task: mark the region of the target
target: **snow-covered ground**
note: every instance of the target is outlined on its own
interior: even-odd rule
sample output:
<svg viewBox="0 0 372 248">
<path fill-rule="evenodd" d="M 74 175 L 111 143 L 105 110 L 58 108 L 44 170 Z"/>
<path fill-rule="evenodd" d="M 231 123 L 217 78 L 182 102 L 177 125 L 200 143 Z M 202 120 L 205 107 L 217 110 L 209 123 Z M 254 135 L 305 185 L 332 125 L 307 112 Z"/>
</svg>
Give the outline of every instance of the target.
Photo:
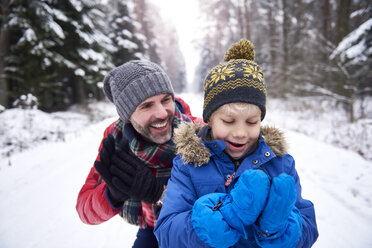
<svg viewBox="0 0 372 248">
<path fill-rule="evenodd" d="M 100 113 L 104 121 L 88 124 L 90 120 L 97 120 L 92 117 L 86 119 L 84 115 L 70 112 L 64 113 L 46 114 L 39 111 L 21 112 L 25 119 L 20 120 L 20 112 L 16 110 L 0 114 L 0 141 L 7 139 L 11 144 L 24 138 L 24 144 L 21 152 L 18 146 L 13 146 L 12 150 L 6 150 L 1 142 L 0 173 L 0 248 L 55 247 L 131 247 L 136 235 L 137 228 L 126 223 L 118 216 L 100 225 L 94 226 L 85 225 L 79 219 L 75 209 L 77 195 L 90 169 L 97 154 L 97 149 L 105 127 L 116 118 L 106 118 L 114 113 L 113 108 L 94 107 L 109 114 Z M 365 159 L 355 152 L 337 147 L 318 138 L 310 137 L 318 132 L 326 135 L 327 124 L 316 121 L 309 115 L 307 122 L 300 116 L 284 114 L 273 105 L 268 110 L 264 124 L 275 125 L 284 129 L 290 145 L 290 153 L 294 156 L 303 188 L 303 197 L 314 201 L 320 236 L 314 247 L 372 247 L 372 162 Z M 190 105 L 194 115 L 201 116 L 202 99 L 200 95 L 184 94 L 184 98 Z M 306 135 L 289 130 L 310 122 Z M 58 135 L 50 129 L 60 130 Z"/>
</svg>

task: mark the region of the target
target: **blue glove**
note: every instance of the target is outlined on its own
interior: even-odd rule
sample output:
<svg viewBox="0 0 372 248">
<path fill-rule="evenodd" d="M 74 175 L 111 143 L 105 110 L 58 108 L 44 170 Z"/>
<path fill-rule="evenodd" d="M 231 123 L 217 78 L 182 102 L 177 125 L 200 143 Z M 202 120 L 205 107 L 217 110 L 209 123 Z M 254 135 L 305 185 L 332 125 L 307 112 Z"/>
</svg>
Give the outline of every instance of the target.
<svg viewBox="0 0 372 248">
<path fill-rule="evenodd" d="M 294 206 L 296 199 L 295 183 L 292 177 L 284 173 L 274 178 L 271 185 L 268 200 L 266 205 L 259 220 L 259 227 L 256 227 L 256 241 L 263 247 L 295 247 L 299 241 L 302 233 L 302 220 L 301 215 L 297 208 Z"/>
<path fill-rule="evenodd" d="M 230 194 L 218 193 L 213 193 L 203 196 L 196 201 L 193 207 L 191 220 L 194 229 L 200 239 L 207 244 L 214 247 L 226 247 L 233 246 L 241 237 L 246 238 L 247 236 L 244 226 L 252 225 L 256 220 L 264 207 L 270 186 L 270 182 L 268 177 L 262 170 L 248 170 L 243 172 Z"/>
<path fill-rule="evenodd" d="M 232 204 L 223 204 L 220 209 L 221 212 L 227 222 L 234 227 L 239 226 L 239 222 L 241 222 L 243 226 L 247 226 L 253 224 L 256 220 L 263 209 L 265 204 L 270 187 L 270 182 L 268 177 L 264 171 L 260 170 L 245 170 L 241 175 L 230 195 L 232 199 Z"/>
<path fill-rule="evenodd" d="M 219 210 L 219 207 L 226 203 L 227 204 L 231 203 L 231 196 L 227 194 L 223 193 L 212 193 L 203 196 L 198 199 L 194 204 L 192 211 L 191 222 L 195 232 L 202 241 L 210 246 L 215 247 L 229 247 L 234 245 L 242 236 L 247 237 L 243 226 L 238 229 L 233 228 L 225 221 L 224 217 Z"/>
</svg>

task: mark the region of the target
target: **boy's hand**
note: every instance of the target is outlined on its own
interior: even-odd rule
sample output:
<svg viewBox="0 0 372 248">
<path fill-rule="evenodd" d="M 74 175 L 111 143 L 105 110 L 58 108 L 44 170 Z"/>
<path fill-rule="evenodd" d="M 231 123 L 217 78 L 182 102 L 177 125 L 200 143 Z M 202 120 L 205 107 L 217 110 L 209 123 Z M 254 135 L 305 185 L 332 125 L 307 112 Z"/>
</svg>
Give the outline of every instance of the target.
<svg viewBox="0 0 372 248">
<path fill-rule="evenodd" d="M 301 216 L 297 208 L 294 206 L 296 199 L 295 183 L 292 177 L 283 173 L 272 180 L 268 201 L 259 220 L 259 226 L 256 237 L 260 240 L 260 243 L 266 246 L 274 245 L 280 247 L 295 247 L 301 237 L 302 229 L 302 223 Z"/>
<path fill-rule="evenodd" d="M 236 222 L 237 217 L 245 227 L 246 226 L 253 224 L 256 220 L 263 209 L 266 201 L 270 186 L 270 182 L 268 177 L 264 171 L 260 170 L 255 170 L 251 169 L 243 172 L 235 186 L 232 190 L 230 194 L 232 199 L 231 204 L 226 204 L 221 207 L 221 212 L 226 220 L 230 223 Z"/>
<path fill-rule="evenodd" d="M 242 237 L 246 238 L 245 226 L 251 225 L 255 222 L 262 210 L 266 201 L 270 186 L 270 182 L 268 177 L 262 170 L 246 170 L 240 177 L 234 188 L 230 194 L 214 193 L 206 195 L 200 198 L 195 203 L 192 212 L 192 223 L 195 231 L 201 240 L 213 247 L 228 247 L 233 245 Z"/>
<path fill-rule="evenodd" d="M 225 204 L 231 204 L 231 196 L 224 193 L 212 193 L 200 197 L 194 204 L 192 211 L 191 222 L 195 232 L 202 241 L 212 247 L 229 247 L 234 245 L 242 237 L 240 236 L 246 237 L 246 233 L 242 224 L 232 225 L 225 220 L 225 216 L 220 212 L 220 208 Z M 239 221 L 236 217 L 235 220 Z"/>
</svg>

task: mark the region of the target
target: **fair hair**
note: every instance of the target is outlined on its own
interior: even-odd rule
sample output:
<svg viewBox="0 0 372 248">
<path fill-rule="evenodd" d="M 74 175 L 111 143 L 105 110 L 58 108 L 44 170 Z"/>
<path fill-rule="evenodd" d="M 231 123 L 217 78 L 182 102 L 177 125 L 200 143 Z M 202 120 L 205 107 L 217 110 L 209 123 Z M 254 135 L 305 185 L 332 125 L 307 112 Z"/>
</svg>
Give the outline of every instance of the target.
<svg viewBox="0 0 372 248">
<path fill-rule="evenodd" d="M 233 102 L 235 103 L 231 103 L 225 104 L 221 106 L 215 111 L 212 114 L 210 118 L 210 120 L 213 118 L 216 113 L 218 113 L 222 112 L 228 115 L 231 114 L 238 114 L 243 112 L 247 113 L 256 112 L 258 111 L 261 112 L 260 108 L 256 105 L 242 102 Z"/>
</svg>

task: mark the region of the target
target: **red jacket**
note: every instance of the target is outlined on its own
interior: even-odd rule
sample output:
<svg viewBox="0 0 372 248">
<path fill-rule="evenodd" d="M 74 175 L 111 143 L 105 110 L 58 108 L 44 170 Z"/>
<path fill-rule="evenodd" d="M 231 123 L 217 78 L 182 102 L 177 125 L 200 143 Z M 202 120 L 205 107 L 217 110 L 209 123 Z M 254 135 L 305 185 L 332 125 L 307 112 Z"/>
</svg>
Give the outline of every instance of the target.
<svg viewBox="0 0 372 248">
<path fill-rule="evenodd" d="M 76 208 L 80 218 L 84 223 L 94 225 L 99 224 L 108 220 L 120 212 L 120 209 L 113 209 L 106 198 L 105 194 L 106 184 L 102 179 L 97 171 L 96 171 L 94 165 L 90 171 L 85 183 L 81 189 L 78 196 Z M 147 224 L 154 223 L 155 216 L 153 216 L 151 207 L 152 208 L 151 204 L 144 204 L 142 201 L 142 212 L 144 213 L 144 217 Z M 198 123 L 203 124 L 202 119 L 192 116 L 189 106 L 181 98 L 175 97 L 181 103 L 185 113 L 194 123 Z M 117 121 L 115 121 L 105 129 L 103 138 L 99 147 L 98 154 L 96 160 L 100 161 L 99 153 L 102 147 L 102 141 L 112 132 Z M 153 227 L 152 224 L 149 225 Z"/>
</svg>

